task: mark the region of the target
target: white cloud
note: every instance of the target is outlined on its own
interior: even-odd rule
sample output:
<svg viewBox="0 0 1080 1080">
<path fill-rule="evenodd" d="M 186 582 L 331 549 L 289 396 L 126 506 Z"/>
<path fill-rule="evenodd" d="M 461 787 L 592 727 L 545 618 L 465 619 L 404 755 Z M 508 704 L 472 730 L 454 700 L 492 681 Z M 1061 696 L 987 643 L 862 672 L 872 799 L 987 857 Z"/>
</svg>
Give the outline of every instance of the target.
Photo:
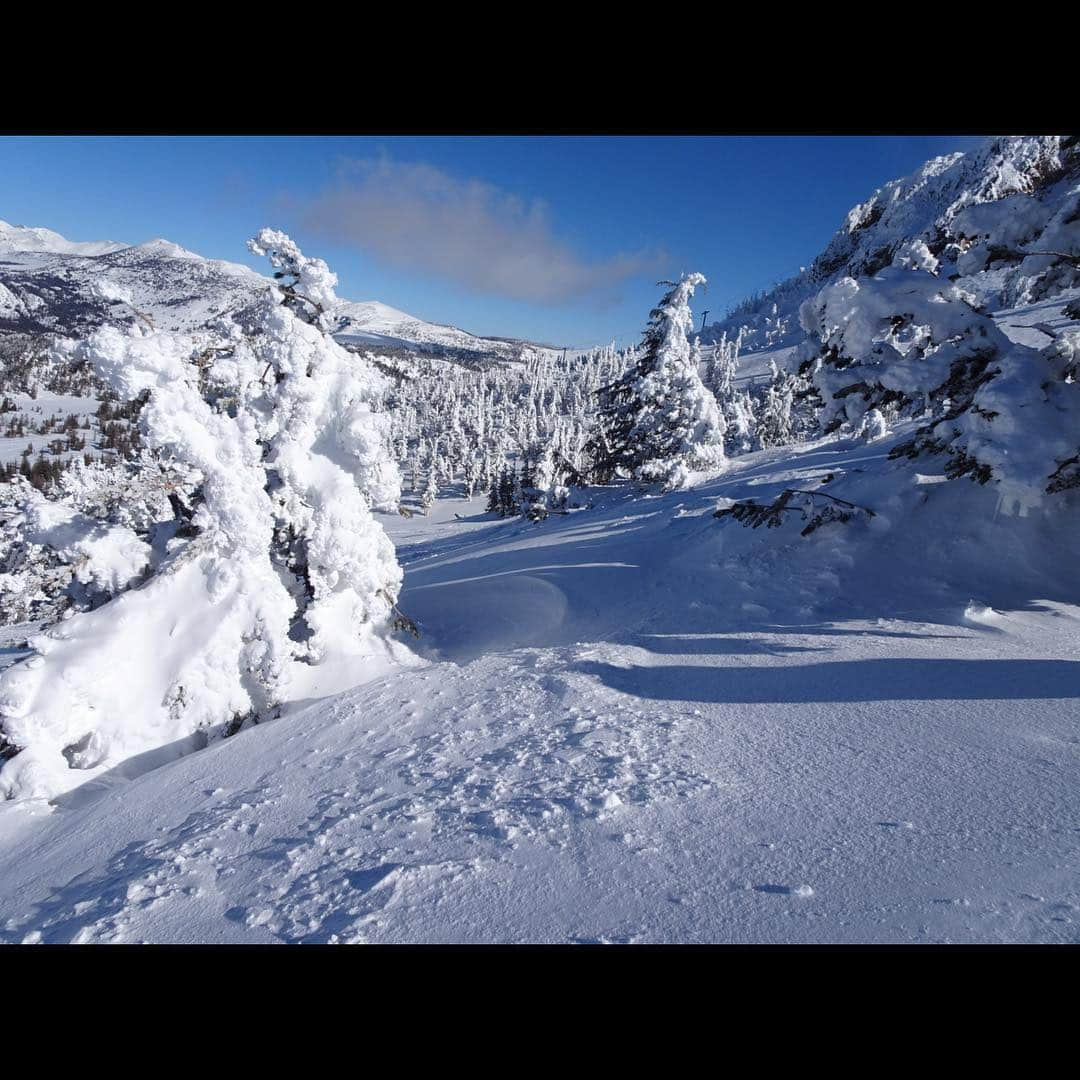
<svg viewBox="0 0 1080 1080">
<path fill-rule="evenodd" d="M 585 260 L 552 232 L 543 202 L 527 202 L 480 180 L 459 180 L 430 165 L 403 163 L 383 158 L 352 163 L 341 185 L 301 205 L 302 222 L 310 230 L 406 270 L 431 273 L 480 293 L 551 305 L 582 298 L 614 301 L 616 286 L 632 275 L 656 270 L 667 260 L 655 253 L 620 254 L 596 261 Z"/>
</svg>

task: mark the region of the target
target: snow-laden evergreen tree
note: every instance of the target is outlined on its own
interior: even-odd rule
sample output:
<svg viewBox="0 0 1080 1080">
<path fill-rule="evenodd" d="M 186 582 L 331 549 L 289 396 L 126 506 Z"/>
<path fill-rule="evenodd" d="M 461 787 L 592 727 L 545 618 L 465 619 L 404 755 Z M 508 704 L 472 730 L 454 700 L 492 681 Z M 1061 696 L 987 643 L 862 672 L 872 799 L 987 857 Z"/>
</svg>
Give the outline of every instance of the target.
<svg viewBox="0 0 1080 1080">
<path fill-rule="evenodd" d="M 778 369 L 775 362 L 771 362 L 771 375 L 757 419 L 755 430 L 757 447 L 763 449 L 786 445 L 792 442 L 794 437 L 794 419 L 792 413 L 795 390 L 794 377 Z"/>
<path fill-rule="evenodd" d="M 530 442 L 521 457 L 520 487 L 523 491 L 534 488 L 534 465 L 542 450 L 536 442 Z"/>
<path fill-rule="evenodd" d="M 474 496 L 477 485 L 481 477 L 481 465 L 474 451 L 465 450 L 463 473 L 464 485 L 464 497 L 471 500 Z"/>
<path fill-rule="evenodd" d="M 715 344 L 708 368 L 706 382 L 721 408 L 734 394 L 734 380 L 738 367 L 739 348 L 741 339 L 729 341 L 725 330 L 720 341 Z"/>
<path fill-rule="evenodd" d="M 552 446 L 548 445 L 543 448 L 536 461 L 533 476 L 533 503 L 546 510 L 561 510 L 566 504 L 570 495 L 569 484 L 575 478 L 565 466 L 565 461 Z"/>
<path fill-rule="evenodd" d="M 1042 351 L 1012 342 L 963 290 L 918 266 L 886 268 L 873 278 L 841 279 L 801 306 L 802 325 L 817 340 L 807 345 L 804 363 L 822 403 L 821 420 L 825 433 L 844 429 L 858 434 L 877 422 L 867 418 L 876 410 L 887 425 L 890 418 L 919 418 L 925 421 L 911 439 L 891 450 L 892 457 L 940 456 L 944 476 L 996 484 L 1002 512 L 1025 514 L 1047 495 L 1070 489 L 1063 479 L 1080 455 L 1080 396 L 1077 392 L 1076 367 L 1080 333 L 1067 329 Z"/>
<path fill-rule="evenodd" d="M 754 400 L 747 391 L 737 391 L 731 397 L 729 403 L 729 417 L 726 435 L 726 442 L 729 449 L 734 455 L 748 452 L 754 448 L 757 426 L 757 417 Z"/>
<path fill-rule="evenodd" d="M 265 228 L 249 245 L 256 254 L 265 253 L 297 281 L 291 293 L 286 287 L 284 304 L 268 295 L 254 344 L 255 362 L 267 364 L 267 382 L 247 383 L 249 409 L 261 420 L 265 407 L 271 410 L 260 431 L 280 531 L 288 531 L 293 564 L 304 578 L 312 597 L 303 614 L 311 635 L 307 643 L 307 657 L 316 662 L 332 652 L 366 651 L 372 628 L 383 625 L 390 616 L 402 577 L 391 543 L 370 509 L 395 509 L 400 499 L 400 474 L 386 452 L 389 436 L 387 419 L 376 410 L 386 378 L 338 345 L 323 329 L 328 321 L 322 309 L 333 303 L 336 278 L 322 260 L 305 258 L 285 235 Z"/>
<path fill-rule="evenodd" d="M 518 485 L 516 470 L 512 467 L 504 467 L 500 475 L 499 488 L 499 511 L 502 516 L 509 516 L 519 512 Z"/>
<path fill-rule="evenodd" d="M 618 473 L 646 482 L 657 482 L 668 489 L 684 485 L 691 471 L 713 470 L 723 466 L 725 422 L 714 398 L 701 381 L 688 338 L 693 322 L 689 301 L 696 287 L 705 283 L 704 275 L 696 273 L 684 276 L 678 284 L 667 282 L 671 287 L 651 314 L 637 362 L 625 374 L 602 390 L 598 426 L 590 445 L 597 477 L 603 479 Z"/>
<path fill-rule="evenodd" d="M 397 470 L 387 465 L 385 420 L 373 408 L 386 389 L 384 377 L 324 334 L 325 313 L 333 302 L 334 277 L 322 261 L 306 259 L 284 234 L 263 230 L 251 246 L 269 255 L 284 283 L 267 291 L 253 338 L 229 324 L 211 338 L 158 331 L 140 323 L 103 326 L 84 340 L 60 342 L 58 356 L 87 364 L 124 399 L 146 399 L 138 417 L 142 442 L 165 476 L 184 480 L 166 495 L 173 520 L 152 548 L 126 524 L 102 525 L 59 501 L 46 508 L 29 497 L 19 507 L 25 536 L 47 550 L 98 598 L 115 598 L 66 619 L 30 641 L 38 655 L 0 675 L 0 731 L 7 746 L 18 751 L 0 772 L 0 793 L 8 796 L 53 795 L 140 751 L 200 734 L 215 735 L 272 714 L 299 677 L 303 694 L 314 683 L 302 673 L 313 663 L 343 673 L 386 651 L 402 574 L 391 545 L 370 507 L 397 503 Z"/>
<path fill-rule="evenodd" d="M 421 498 L 420 505 L 425 515 L 427 515 L 434 503 L 439 491 L 436 461 L 433 459 L 429 468 L 425 488 Z"/>
</svg>

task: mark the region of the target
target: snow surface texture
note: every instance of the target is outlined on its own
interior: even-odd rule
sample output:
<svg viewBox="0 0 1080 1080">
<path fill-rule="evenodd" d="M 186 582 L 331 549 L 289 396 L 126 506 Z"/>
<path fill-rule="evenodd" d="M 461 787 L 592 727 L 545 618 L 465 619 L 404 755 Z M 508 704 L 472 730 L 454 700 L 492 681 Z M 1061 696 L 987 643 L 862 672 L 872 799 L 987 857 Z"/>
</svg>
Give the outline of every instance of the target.
<svg viewBox="0 0 1080 1080">
<path fill-rule="evenodd" d="M 0 804 L 0 938 L 7 941 L 313 942 L 1080 941 L 1080 730 L 1080 587 L 1065 517 L 993 517 L 993 492 L 967 480 L 921 483 L 886 455 L 911 429 L 903 426 L 888 440 L 817 443 L 740 457 L 723 477 L 694 490 L 645 499 L 612 489 L 598 507 L 535 525 L 481 515 L 482 501 L 438 500 L 430 518 L 386 518 L 407 573 L 401 605 L 423 624 L 424 665 L 387 673 L 174 762 L 150 751 L 57 798 Z M 757 532 L 711 517 L 718 502 L 823 486 L 855 502 L 892 489 L 898 505 L 880 505 L 872 524 L 831 525 L 801 539 L 797 522 Z"/>
</svg>

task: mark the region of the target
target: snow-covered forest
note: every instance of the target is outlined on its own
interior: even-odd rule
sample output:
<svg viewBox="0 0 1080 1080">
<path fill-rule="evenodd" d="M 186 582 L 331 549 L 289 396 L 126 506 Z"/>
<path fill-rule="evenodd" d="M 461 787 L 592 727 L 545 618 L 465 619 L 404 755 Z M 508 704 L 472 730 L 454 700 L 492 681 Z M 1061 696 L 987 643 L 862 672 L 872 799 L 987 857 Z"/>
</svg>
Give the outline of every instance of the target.
<svg viewBox="0 0 1080 1080">
<path fill-rule="evenodd" d="M 73 243 L 43 227 L 0 226 L 0 942 L 900 942 L 1077 941 L 1080 764 L 1080 138 L 995 137 L 971 152 L 936 159 L 857 205 L 809 268 L 694 332 L 703 272 L 659 282 L 637 344 L 572 350 L 427 323 L 377 302 L 347 302 L 328 263 L 270 226 L 246 242 L 266 271 L 206 259 L 167 241 Z"/>
</svg>

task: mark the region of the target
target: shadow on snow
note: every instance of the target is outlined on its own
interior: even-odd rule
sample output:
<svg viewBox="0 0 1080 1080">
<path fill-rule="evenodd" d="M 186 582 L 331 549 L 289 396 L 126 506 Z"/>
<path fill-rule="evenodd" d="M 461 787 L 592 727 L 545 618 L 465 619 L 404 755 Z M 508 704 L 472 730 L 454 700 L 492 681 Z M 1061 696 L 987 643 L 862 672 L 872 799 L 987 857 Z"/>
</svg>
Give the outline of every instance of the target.
<svg viewBox="0 0 1080 1080">
<path fill-rule="evenodd" d="M 578 662 L 570 669 L 597 678 L 603 685 L 629 695 L 656 700 L 757 704 L 943 700 L 1066 699 L 1080 696 L 1080 661 L 1037 660 L 871 659 L 770 667 L 664 666 L 619 666 L 591 661 Z"/>
</svg>

